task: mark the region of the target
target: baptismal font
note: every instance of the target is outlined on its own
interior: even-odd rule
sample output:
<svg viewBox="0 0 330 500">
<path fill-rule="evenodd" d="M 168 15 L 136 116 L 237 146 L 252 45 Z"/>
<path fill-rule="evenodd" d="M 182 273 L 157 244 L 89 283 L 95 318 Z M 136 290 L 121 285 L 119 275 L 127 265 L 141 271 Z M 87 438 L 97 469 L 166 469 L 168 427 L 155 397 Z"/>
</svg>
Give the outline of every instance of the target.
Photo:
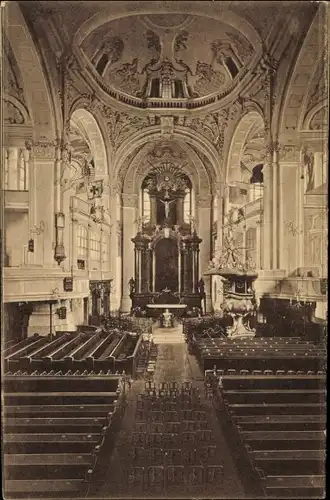
<svg viewBox="0 0 330 500">
<path fill-rule="evenodd" d="M 256 333 L 252 323 L 256 315 L 257 305 L 254 288 L 254 282 L 258 276 L 253 263 L 244 258 L 244 249 L 239 247 L 233 235 L 233 225 L 229 224 L 227 232 L 224 236 L 222 248 L 216 251 L 207 271 L 203 274 L 208 275 L 220 275 L 223 279 L 223 290 L 224 300 L 221 306 L 224 316 L 232 319 L 232 325 L 227 327 L 227 333 L 229 338 L 247 337 L 254 337 Z"/>
</svg>

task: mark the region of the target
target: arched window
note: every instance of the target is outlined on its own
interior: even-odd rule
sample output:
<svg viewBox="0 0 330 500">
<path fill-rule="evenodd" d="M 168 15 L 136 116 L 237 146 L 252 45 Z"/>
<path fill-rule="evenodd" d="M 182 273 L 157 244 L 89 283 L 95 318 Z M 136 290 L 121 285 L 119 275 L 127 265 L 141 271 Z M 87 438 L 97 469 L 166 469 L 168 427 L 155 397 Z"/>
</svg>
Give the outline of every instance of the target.
<svg viewBox="0 0 330 500">
<path fill-rule="evenodd" d="M 191 189 L 187 188 L 185 191 L 184 203 L 183 208 L 184 221 L 185 223 L 189 223 L 191 219 L 192 213 L 192 208 L 191 197 L 192 199 L 191 193 Z"/>
<path fill-rule="evenodd" d="M 250 191 L 249 195 L 250 201 L 254 201 L 263 197 L 263 191 L 264 187 L 263 182 L 263 174 L 262 170 L 263 168 L 263 164 L 257 164 L 252 170 L 252 176 L 250 180 Z"/>
<path fill-rule="evenodd" d="M 144 220 L 144 222 L 146 222 L 150 221 L 151 212 L 151 208 L 150 199 L 149 193 L 147 189 L 143 189 L 142 192 L 142 216 Z"/>
<path fill-rule="evenodd" d="M 150 97 L 153 98 L 159 98 L 160 96 L 160 82 L 159 78 L 155 78 L 151 80 Z"/>
<path fill-rule="evenodd" d="M 104 53 L 99 60 L 97 64 L 96 69 L 100 75 L 102 75 L 105 68 L 108 62 L 108 55 Z"/>
<path fill-rule="evenodd" d="M 235 78 L 239 71 L 234 61 L 231 57 L 227 57 L 225 60 L 225 63 L 232 78 Z"/>
</svg>

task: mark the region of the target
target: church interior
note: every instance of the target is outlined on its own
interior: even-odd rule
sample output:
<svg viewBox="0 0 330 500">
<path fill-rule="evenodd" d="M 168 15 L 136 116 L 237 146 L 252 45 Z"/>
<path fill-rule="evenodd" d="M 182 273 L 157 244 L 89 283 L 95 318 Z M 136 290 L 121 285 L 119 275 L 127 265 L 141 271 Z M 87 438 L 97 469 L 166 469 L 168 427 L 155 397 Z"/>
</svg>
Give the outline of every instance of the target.
<svg viewBox="0 0 330 500">
<path fill-rule="evenodd" d="M 328 10 L 323 2 L 283 1 L 5 1 L 2 7 L 2 203 L 1 246 L 3 277 L 2 303 L 3 491 L 5 499 L 156 498 L 325 498 L 327 289 L 328 103 Z"/>
</svg>

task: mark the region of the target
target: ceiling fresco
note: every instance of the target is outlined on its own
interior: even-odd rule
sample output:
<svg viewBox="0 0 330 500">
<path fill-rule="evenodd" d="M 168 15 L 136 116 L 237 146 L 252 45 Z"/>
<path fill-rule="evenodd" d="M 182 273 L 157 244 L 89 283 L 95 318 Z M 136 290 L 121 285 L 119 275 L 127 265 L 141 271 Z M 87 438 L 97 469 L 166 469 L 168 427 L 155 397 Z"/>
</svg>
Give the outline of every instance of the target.
<svg viewBox="0 0 330 500">
<path fill-rule="evenodd" d="M 85 38 L 80 48 L 102 78 L 104 84 L 131 96 L 143 98 L 149 96 L 150 80 L 157 78 L 163 81 L 181 80 L 187 88 L 188 95 L 178 95 L 177 97 L 199 98 L 224 90 L 230 86 L 235 78 L 254 54 L 253 46 L 242 34 L 224 23 L 204 17 L 188 15 L 165 15 L 132 16 L 107 23 L 98 28 Z"/>
</svg>

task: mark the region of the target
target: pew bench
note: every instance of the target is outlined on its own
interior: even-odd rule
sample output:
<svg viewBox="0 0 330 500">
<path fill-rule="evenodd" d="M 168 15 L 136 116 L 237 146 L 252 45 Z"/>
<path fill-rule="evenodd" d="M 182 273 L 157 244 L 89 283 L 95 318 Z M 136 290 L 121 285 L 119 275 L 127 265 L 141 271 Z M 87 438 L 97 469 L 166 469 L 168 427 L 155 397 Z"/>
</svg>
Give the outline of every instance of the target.
<svg viewBox="0 0 330 500">
<path fill-rule="evenodd" d="M 262 487 L 266 496 L 269 498 L 283 499 L 292 498 L 302 499 L 303 498 L 324 498 L 325 488 L 325 475 L 301 475 L 273 476 L 274 475 L 265 476 L 262 470 L 258 471 L 261 481 Z"/>
<path fill-rule="evenodd" d="M 106 417 L 86 417 L 66 418 L 57 418 L 52 416 L 51 418 L 34 417 L 24 418 L 6 418 L 4 425 L 4 432 L 17 434 L 22 433 L 73 433 L 96 433 L 105 434 L 110 424 L 110 420 Z"/>
<path fill-rule="evenodd" d="M 260 404 L 228 404 L 225 400 L 224 403 L 229 414 L 238 416 L 247 415 L 304 415 L 306 414 L 310 415 L 321 414 L 325 412 L 325 404 L 319 404 L 313 403 L 309 404 L 303 403 L 294 403 L 290 404 L 286 403 Z"/>
<path fill-rule="evenodd" d="M 73 498 L 87 495 L 89 490 L 90 482 L 87 474 L 87 478 L 83 479 L 56 479 L 34 480 L 6 480 L 4 490 L 6 498 L 21 498 L 25 500 L 28 498 L 41 498 L 43 499 L 49 497 L 53 498 L 57 497 L 61 499 L 66 498 Z"/>
<path fill-rule="evenodd" d="M 319 403 L 324 400 L 325 394 L 324 390 L 315 389 L 303 390 L 298 389 L 284 390 L 278 390 L 255 389 L 251 390 L 223 390 L 222 393 L 224 398 L 230 403 L 234 403 L 239 404 L 248 401 L 252 404 L 269 403 L 298 403 L 302 401 L 309 403 Z"/>
<path fill-rule="evenodd" d="M 26 400 L 26 404 L 32 405 L 45 404 L 43 405 L 51 404 L 55 402 L 59 405 L 77 404 L 82 405 L 90 403 L 92 400 L 94 404 L 111 404 L 117 397 L 117 392 L 98 392 L 41 392 L 37 393 L 31 392 L 5 393 L 4 399 L 6 405 L 12 406 L 15 405 L 24 405 Z"/>
<path fill-rule="evenodd" d="M 84 480 L 87 470 L 93 470 L 96 464 L 97 456 L 92 453 L 66 453 L 48 454 L 4 454 L 4 471 L 6 480 L 17 480 L 21 478 L 28 479 L 67 479 L 72 478 Z"/>
<path fill-rule="evenodd" d="M 95 450 L 96 446 L 101 446 L 104 438 L 99 433 L 89 434 L 82 433 L 48 434 L 35 434 L 20 433 L 16 434 L 5 434 L 3 438 L 3 449 L 5 454 L 36 454 L 79 453 L 91 453 L 94 449 L 96 453 L 99 448 Z"/>
<path fill-rule="evenodd" d="M 36 416 L 54 418 L 68 418 L 75 419 L 78 417 L 104 417 L 108 419 L 112 418 L 116 410 L 114 401 L 110 404 L 95 404 L 73 405 L 20 405 L 6 406 L 4 411 L 6 418 L 15 417 L 27 418 Z"/>
<path fill-rule="evenodd" d="M 244 430 L 263 430 L 267 431 L 276 430 L 321 430 L 325 428 L 326 424 L 326 419 L 325 415 L 317 415 L 265 415 L 241 416 L 233 415 L 232 420 L 235 424 L 240 426 Z"/>
<path fill-rule="evenodd" d="M 246 445 L 246 449 L 253 465 L 256 468 L 262 469 L 266 475 L 284 475 L 282 476 L 297 474 L 319 474 L 324 472 L 325 450 L 295 450 L 291 449 L 283 450 L 265 450 L 267 451 L 253 450 Z"/>
<path fill-rule="evenodd" d="M 325 445 L 325 437 L 323 431 L 246 431 L 237 426 L 237 430 L 244 445 L 249 445 L 254 450 L 269 450 L 276 449 L 281 450 L 285 449 L 290 450 L 294 449 L 299 450 L 304 450 L 323 449 Z"/>
</svg>

